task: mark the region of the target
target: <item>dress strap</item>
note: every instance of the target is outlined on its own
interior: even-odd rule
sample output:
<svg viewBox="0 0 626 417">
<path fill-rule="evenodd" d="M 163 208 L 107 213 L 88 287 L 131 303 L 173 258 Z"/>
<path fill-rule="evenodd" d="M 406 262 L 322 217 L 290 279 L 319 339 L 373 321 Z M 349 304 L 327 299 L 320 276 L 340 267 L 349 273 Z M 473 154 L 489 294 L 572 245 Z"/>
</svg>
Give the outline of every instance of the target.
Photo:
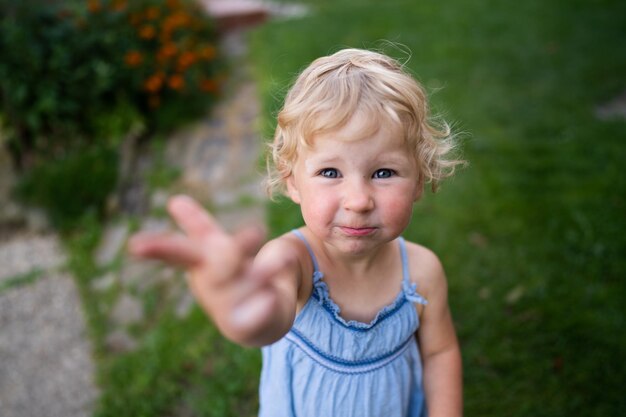
<svg viewBox="0 0 626 417">
<path fill-rule="evenodd" d="M 400 249 L 402 265 L 403 283 L 403 291 L 407 299 L 412 302 L 421 304 L 425 305 L 428 304 L 427 300 L 420 294 L 416 290 L 417 284 L 411 282 L 410 277 L 408 258 L 405 241 L 403 237 L 398 237 Z"/>
<path fill-rule="evenodd" d="M 405 241 L 403 237 L 398 237 L 400 249 L 402 265 L 403 283 L 408 285 L 410 282 L 410 278 L 408 262 L 408 258 L 406 250 L 406 245 Z"/>
<path fill-rule="evenodd" d="M 306 238 L 300 230 L 294 229 L 291 231 L 304 243 L 309 253 L 313 263 L 315 273 L 319 272 L 319 266 L 315 255 L 309 243 Z"/>
</svg>

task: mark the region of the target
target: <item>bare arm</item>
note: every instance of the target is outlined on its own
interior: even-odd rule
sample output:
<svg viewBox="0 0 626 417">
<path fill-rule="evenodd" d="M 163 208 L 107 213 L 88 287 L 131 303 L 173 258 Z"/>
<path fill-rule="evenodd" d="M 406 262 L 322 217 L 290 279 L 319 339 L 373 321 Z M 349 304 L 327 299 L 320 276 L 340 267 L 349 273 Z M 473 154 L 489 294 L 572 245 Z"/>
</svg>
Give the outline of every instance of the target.
<svg viewBox="0 0 626 417">
<path fill-rule="evenodd" d="M 428 284 L 428 299 L 429 303 L 424 309 L 418 336 L 422 354 L 424 373 L 423 377 L 426 402 L 430 417 L 460 417 L 463 413 L 462 384 L 462 366 L 460 350 L 448 304 L 447 289 L 447 283 L 443 269 L 438 259 L 433 253 L 428 263 L 432 266 L 428 268 L 432 278 Z"/>
<path fill-rule="evenodd" d="M 134 235 L 129 244 L 129 252 L 138 257 L 155 259 L 184 268 L 187 272 L 189 286 L 198 303 L 213 320 L 224 336 L 237 343 L 250 346 L 259 346 L 275 342 L 288 331 L 295 317 L 298 287 L 301 275 L 297 252 L 280 239 L 269 242 L 257 253 L 264 237 L 260 229 L 247 229 L 235 235 L 228 235 L 211 216 L 196 202 L 189 197 L 179 196 L 171 199 L 167 206 L 172 217 L 185 235 L 142 234 Z"/>
</svg>

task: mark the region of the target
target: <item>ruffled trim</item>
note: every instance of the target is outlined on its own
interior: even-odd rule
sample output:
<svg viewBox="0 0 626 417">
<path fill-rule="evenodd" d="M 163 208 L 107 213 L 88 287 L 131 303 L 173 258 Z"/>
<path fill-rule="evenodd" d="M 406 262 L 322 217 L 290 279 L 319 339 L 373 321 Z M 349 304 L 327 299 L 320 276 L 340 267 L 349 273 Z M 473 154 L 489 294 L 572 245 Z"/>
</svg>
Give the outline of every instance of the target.
<svg viewBox="0 0 626 417">
<path fill-rule="evenodd" d="M 325 300 L 330 298 L 329 295 L 329 290 L 327 284 L 322 280 L 324 276 L 323 272 L 319 271 L 315 271 L 313 275 L 314 294 L 316 299 L 321 303 Z"/>
<path fill-rule="evenodd" d="M 366 323 L 355 320 L 347 321 L 341 317 L 341 309 L 330 297 L 328 285 L 323 281 L 324 273 L 318 269 L 318 264 L 313 251 L 303 234 L 298 230 L 293 231 L 305 244 L 314 264 L 312 297 L 317 300 L 320 305 L 331 314 L 335 321 L 344 326 L 353 330 L 366 331 L 372 328 L 385 319 L 393 315 L 407 301 L 427 305 L 427 300 L 416 291 L 417 284 L 408 282 L 407 273 L 407 268 L 406 253 L 403 240 L 400 240 L 403 265 L 403 278 L 402 289 L 394 301 L 390 304 L 381 309 L 370 323 Z"/>
<path fill-rule="evenodd" d="M 309 339 L 297 329 L 293 328 L 286 334 L 285 338 L 300 348 L 306 355 L 319 364 L 331 370 L 339 373 L 356 375 L 371 372 L 386 366 L 402 355 L 412 344 L 416 343 L 413 333 L 410 334 L 408 338 L 392 350 L 384 352 L 380 352 L 370 357 L 358 357 L 358 359 L 346 359 L 333 354 L 320 350 L 318 345 Z"/>
<path fill-rule="evenodd" d="M 359 331 L 365 331 L 372 328 L 385 319 L 393 315 L 407 301 L 427 305 L 427 300 L 416 291 L 416 284 L 408 284 L 403 281 L 403 288 L 394 301 L 380 310 L 371 322 L 366 323 L 355 320 L 346 321 L 341 315 L 341 308 L 334 302 L 330 296 L 328 286 L 322 279 L 324 274 L 318 270 L 314 274 L 314 289 L 313 296 L 323 308 L 331 314 L 335 321 L 348 328 Z"/>
<path fill-rule="evenodd" d="M 313 274 L 313 281 L 314 285 L 317 285 L 321 283 L 325 285 L 326 285 L 322 280 L 324 276 L 324 273 L 318 270 L 315 270 Z"/>
</svg>

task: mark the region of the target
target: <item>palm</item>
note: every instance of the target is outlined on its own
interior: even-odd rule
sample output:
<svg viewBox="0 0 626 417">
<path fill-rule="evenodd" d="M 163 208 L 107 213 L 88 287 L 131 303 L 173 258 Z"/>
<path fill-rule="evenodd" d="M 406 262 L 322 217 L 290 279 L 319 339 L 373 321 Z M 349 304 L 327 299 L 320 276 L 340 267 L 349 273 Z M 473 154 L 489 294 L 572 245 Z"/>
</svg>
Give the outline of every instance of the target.
<svg viewBox="0 0 626 417">
<path fill-rule="evenodd" d="M 184 234 L 136 234 L 129 243 L 129 250 L 133 255 L 143 258 L 155 259 L 184 268 L 187 272 L 189 285 L 194 296 L 202 307 L 213 317 L 219 327 L 228 326 L 226 322 L 239 305 L 255 303 L 255 296 L 266 283 L 266 279 L 255 277 L 260 271 L 252 272 L 252 260 L 264 238 L 264 234 L 260 228 L 248 228 L 232 235 L 225 232 L 210 214 L 191 198 L 183 196 L 171 198 L 167 210 Z"/>
</svg>

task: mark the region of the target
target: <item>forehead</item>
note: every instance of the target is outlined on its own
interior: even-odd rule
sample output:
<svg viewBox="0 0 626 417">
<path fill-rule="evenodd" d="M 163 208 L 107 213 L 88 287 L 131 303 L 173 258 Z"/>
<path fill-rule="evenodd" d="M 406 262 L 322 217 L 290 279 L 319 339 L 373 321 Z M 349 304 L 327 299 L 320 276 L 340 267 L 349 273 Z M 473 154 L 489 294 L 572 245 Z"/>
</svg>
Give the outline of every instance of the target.
<svg viewBox="0 0 626 417">
<path fill-rule="evenodd" d="M 354 117 L 344 126 L 338 129 L 315 135 L 311 138 L 309 145 L 302 149 L 301 156 L 306 159 L 325 159 L 338 157 L 342 159 L 351 159 L 355 161 L 362 159 L 375 160 L 392 157 L 404 160 L 410 158 L 411 154 L 405 141 L 402 129 L 397 124 L 383 124 L 372 128 L 366 117 Z"/>
<path fill-rule="evenodd" d="M 378 113 L 362 111 L 359 111 L 352 115 L 342 124 L 331 128 L 319 129 L 304 138 L 305 147 L 310 148 L 315 148 L 317 143 L 321 140 L 331 138 L 338 141 L 345 142 L 351 142 L 371 138 L 377 138 L 390 144 L 388 145 L 396 145 L 401 143 L 405 143 L 405 134 L 404 129 L 400 121 L 389 116 L 385 117 Z"/>
</svg>

